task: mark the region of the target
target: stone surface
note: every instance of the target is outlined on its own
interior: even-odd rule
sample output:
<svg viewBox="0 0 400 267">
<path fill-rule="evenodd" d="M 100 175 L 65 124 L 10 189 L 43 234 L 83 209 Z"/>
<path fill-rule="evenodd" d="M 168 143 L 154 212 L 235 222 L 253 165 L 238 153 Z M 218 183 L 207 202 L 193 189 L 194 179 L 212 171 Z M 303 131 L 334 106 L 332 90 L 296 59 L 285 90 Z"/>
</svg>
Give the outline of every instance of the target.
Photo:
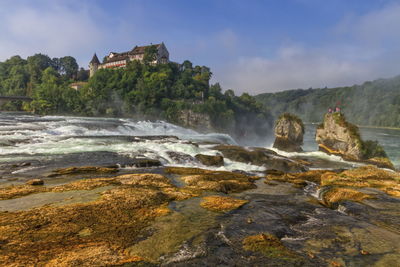
<svg viewBox="0 0 400 267">
<path fill-rule="evenodd" d="M 275 141 L 273 147 L 284 151 L 291 152 L 299 152 L 303 151 L 301 145 L 303 144 L 304 126 L 300 118 L 292 114 L 285 113 L 280 116 L 276 122 L 274 131 L 275 135 Z"/>
<path fill-rule="evenodd" d="M 215 196 L 208 196 L 203 198 L 203 201 L 199 204 L 204 208 L 213 211 L 220 211 L 224 212 L 236 209 L 249 202 L 246 200 L 238 199 L 229 197 Z"/>
<path fill-rule="evenodd" d="M 211 123 L 211 119 L 209 115 L 202 113 L 195 112 L 191 110 L 184 110 L 177 114 L 178 118 L 178 120 L 184 127 L 188 127 L 203 132 L 207 132 L 212 130 L 213 128 Z"/>
<path fill-rule="evenodd" d="M 218 166 L 216 167 L 223 166 L 224 164 L 224 160 L 223 156 L 219 155 L 217 155 L 213 156 L 209 155 L 198 154 L 194 157 L 198 160 L 204 165 L 207 166 Z"/>
<path fill-rule="evenodd" d="M 41 179 L 33 179 L 29 180 L 25 183 L 28 185 L 43 185 L 44 183 L 45 182 Z"/>
<path fill-rule="evenodd" d="M 307 167 L 300 163 L 296 161 L 279 155 L 275 152 L 267 149 L 261 148 L 249 148 L 247 149 L 243 147 L 231 145 L 219 145 L 214 147 L 214 149 L 220 151 L 224 157 L 234 161 L 242 162 L 247 164 L 251 164 L 260 166 L 264 166 L 268 169 L 272 169 L 287 172 L 299 172 L 307 170 Z"/>
</svg>

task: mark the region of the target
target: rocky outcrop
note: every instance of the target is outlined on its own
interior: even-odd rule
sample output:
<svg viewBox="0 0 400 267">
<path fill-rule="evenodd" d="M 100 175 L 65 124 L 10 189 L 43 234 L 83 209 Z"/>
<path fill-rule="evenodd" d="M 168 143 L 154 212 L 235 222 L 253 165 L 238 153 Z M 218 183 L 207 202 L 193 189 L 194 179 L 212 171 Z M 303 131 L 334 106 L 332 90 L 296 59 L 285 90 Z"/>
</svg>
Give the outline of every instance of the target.
<svg viewBox="0 0 400 267">
<path fill-rule="evenodd" d="M 391 163 L 382 147 L 376 141 L 363 141 L 359 133 L 358 127 L 346 121 L 345 116 L 341 113 L 329 113 L 325 115 L 323 123 L 318 126 L 316 133 L 316 141 L 318 144 L 320 150 L 330 154 L 338 155 L 347 160 L 364 162 L 386 168 L 394 169 L 393 164 Z"/>
<path fill-rule="evenodd" d="M 191 110 L 183 110 L 178 114 L 178 121 L 185 127 L 191 128 L 202 132 L 206 132 L 212 130 L 213 128 L 212 129 L 211 119 L 209 115 L 202 113 L 195 112 Z"/>
<path fill-rule="evenodd" d="M 341 113 L 329 113 L 325 115 L 323 123 L 317 128 L 316 135 L 316 141 L 318 144 L 321 151 L 327 152 L 331 154 L 336 154 L 348 159 L 355 160 L 361 160 L 363 156 L 362 149 L 362 140 L 359 134 L 357 126 L 354 125 L 347 122 L 344 117 Z"/>
<path fill-rule="evenodd" d="M 274 128 L 275 136 L 275 141 L 273 147 L 283 151 L 292 152 L 299 152 L 303 151 L 301 145 L 303 144 L 304 126 L 300 118 L 292 114 L 288 113 L 283 113 L 278 119 L 275 124 L 275 130 Z"/>
</svg>

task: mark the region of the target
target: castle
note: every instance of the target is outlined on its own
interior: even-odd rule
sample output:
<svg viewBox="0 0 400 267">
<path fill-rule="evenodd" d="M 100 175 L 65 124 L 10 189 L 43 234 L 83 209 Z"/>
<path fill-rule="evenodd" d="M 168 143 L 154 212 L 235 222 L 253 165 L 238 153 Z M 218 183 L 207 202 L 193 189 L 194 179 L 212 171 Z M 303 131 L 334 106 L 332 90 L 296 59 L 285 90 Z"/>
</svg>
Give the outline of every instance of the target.
<svg viewBox="0 0 400 267">
<path fill-rule="evenodd" d="M 153 45 L 153 44 L 145 46 L 136 46 L 131 50 L 126 52 L 118 53 L 114 52 L 110 52 L 108 56 L 106 56 L 102 64 L 95 53 L 89 64 L 90 76 L 91 78 L 95 73 L 98 69 L 113 68 L 123 68 L 127 66 L 128 62 L 135 60 L 141 61 L 143 60 L 146 48 L 154 45 L 157 49 L 157 53 L 156 58 L 153 64 L 161 64 L 169 62 L 169 53 L 164 43 L 163 43 Z"/>
</svg>

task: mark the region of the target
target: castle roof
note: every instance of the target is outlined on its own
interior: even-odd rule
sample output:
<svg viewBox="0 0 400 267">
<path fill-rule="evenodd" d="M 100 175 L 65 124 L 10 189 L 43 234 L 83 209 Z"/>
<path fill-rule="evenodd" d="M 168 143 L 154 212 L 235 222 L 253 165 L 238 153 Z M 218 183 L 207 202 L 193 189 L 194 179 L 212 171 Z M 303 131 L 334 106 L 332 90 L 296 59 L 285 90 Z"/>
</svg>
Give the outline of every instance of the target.
<svg viewBox="0 0 400 267">
<path fill-rule="evenodd" d="M 100 62 L 96 54 L 96 52 L 93 56 L 92 61 L 91 59 L 90 64 L 100 64 Z"/>
<path fill-rule="evenodd" d="M 158 48 L 162 45 L 160 44 L 150 44 L 152 45 L 142 46 L 136 46 L 128 53 L 131 54 L 143 54 L 145 53 L 145 49 L 152 46 L 156 46 Z"/>
<path fill-rule="evenodd" d="M 144 46 L 136 46 L 132 48 L 132 50 L 124 52 L 119 53 L 115 52 L 111 52 L 106 58 L 105 62 L 103 63 L 108 63 L 125 60 L 130 59 L 128 58 L 132 55 L 142 55 L 145 53 L 145 49 L 152 46 L 157 46 L 155 47 L 160 48 L 163 44 L 164 43 L 160 43 L 158 44 L 152 44 Z"/>
</svg>

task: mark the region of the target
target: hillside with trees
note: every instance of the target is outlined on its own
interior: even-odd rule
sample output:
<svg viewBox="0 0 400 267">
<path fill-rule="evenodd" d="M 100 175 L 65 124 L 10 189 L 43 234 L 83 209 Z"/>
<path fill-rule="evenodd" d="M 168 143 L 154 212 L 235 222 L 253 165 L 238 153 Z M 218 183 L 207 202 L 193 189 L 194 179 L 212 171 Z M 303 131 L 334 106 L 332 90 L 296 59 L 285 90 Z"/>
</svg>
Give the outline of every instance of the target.
<svg viewBox="0 0 400 267">
<path fill-rule="evenodd" d="M 302 90 L 304 89 L 291 90 L 275 93 L 266 93 L 255 96 L 257 100 L 270 110 L 271 114 L 275 117 L 284 112 L 289 112 L 298 115 L 303 121 L 310 122 L 321 122 L 329 107 L 335 108 L 338 105 L 348 120 L 356 124 L 366 126 L 396 127 L 400 127 L 400 76 L 388 79 L 382 79 L 366 82 L 361 85 L 356 85 L 349 87 L 345 87 Z"/>
<path fill-rule="evenodd" d="M 23 110 L 42 115 L 69 115 L 123 117 L 132 117 L 140 119 L 161 119 L 181 125 L 180 114 L 188 110 L 209 116 L 213 128 L 218 131 L 229 132 L 237 137 L 253 135 L 263 136 L 269 130 L 272 123 L 272 118 L 264 107 L 248 94 L 236 96 L 232 90 L 223 91 L 218 83 L 210 85 L 211 72 L 209 68 L 204 66 L 195 66 L 189 61 L 185 61 L 181 64 L 171 62 L 166 64 L 151 65 L 153 51 L 149 50 L 145 55 L 144 62 L 135 61 L 129 62 L 127 68 L 109 69 L 100 69 L 89 79 L 85 70 L 79 68 L 74 58 L 68 57 L 50 59 L 47 55 L 37 54 L 26 59 L 16 56 L 0 63 L 0 95 L 7 96 L 15 95 L 32 97 L 33 101 L 29 103 L 11 102 L 2 107 L 3 110 Z M 80 90 L 71 89 L 70 84 L 76 81 L 88 81 Z"/>
</svg>

